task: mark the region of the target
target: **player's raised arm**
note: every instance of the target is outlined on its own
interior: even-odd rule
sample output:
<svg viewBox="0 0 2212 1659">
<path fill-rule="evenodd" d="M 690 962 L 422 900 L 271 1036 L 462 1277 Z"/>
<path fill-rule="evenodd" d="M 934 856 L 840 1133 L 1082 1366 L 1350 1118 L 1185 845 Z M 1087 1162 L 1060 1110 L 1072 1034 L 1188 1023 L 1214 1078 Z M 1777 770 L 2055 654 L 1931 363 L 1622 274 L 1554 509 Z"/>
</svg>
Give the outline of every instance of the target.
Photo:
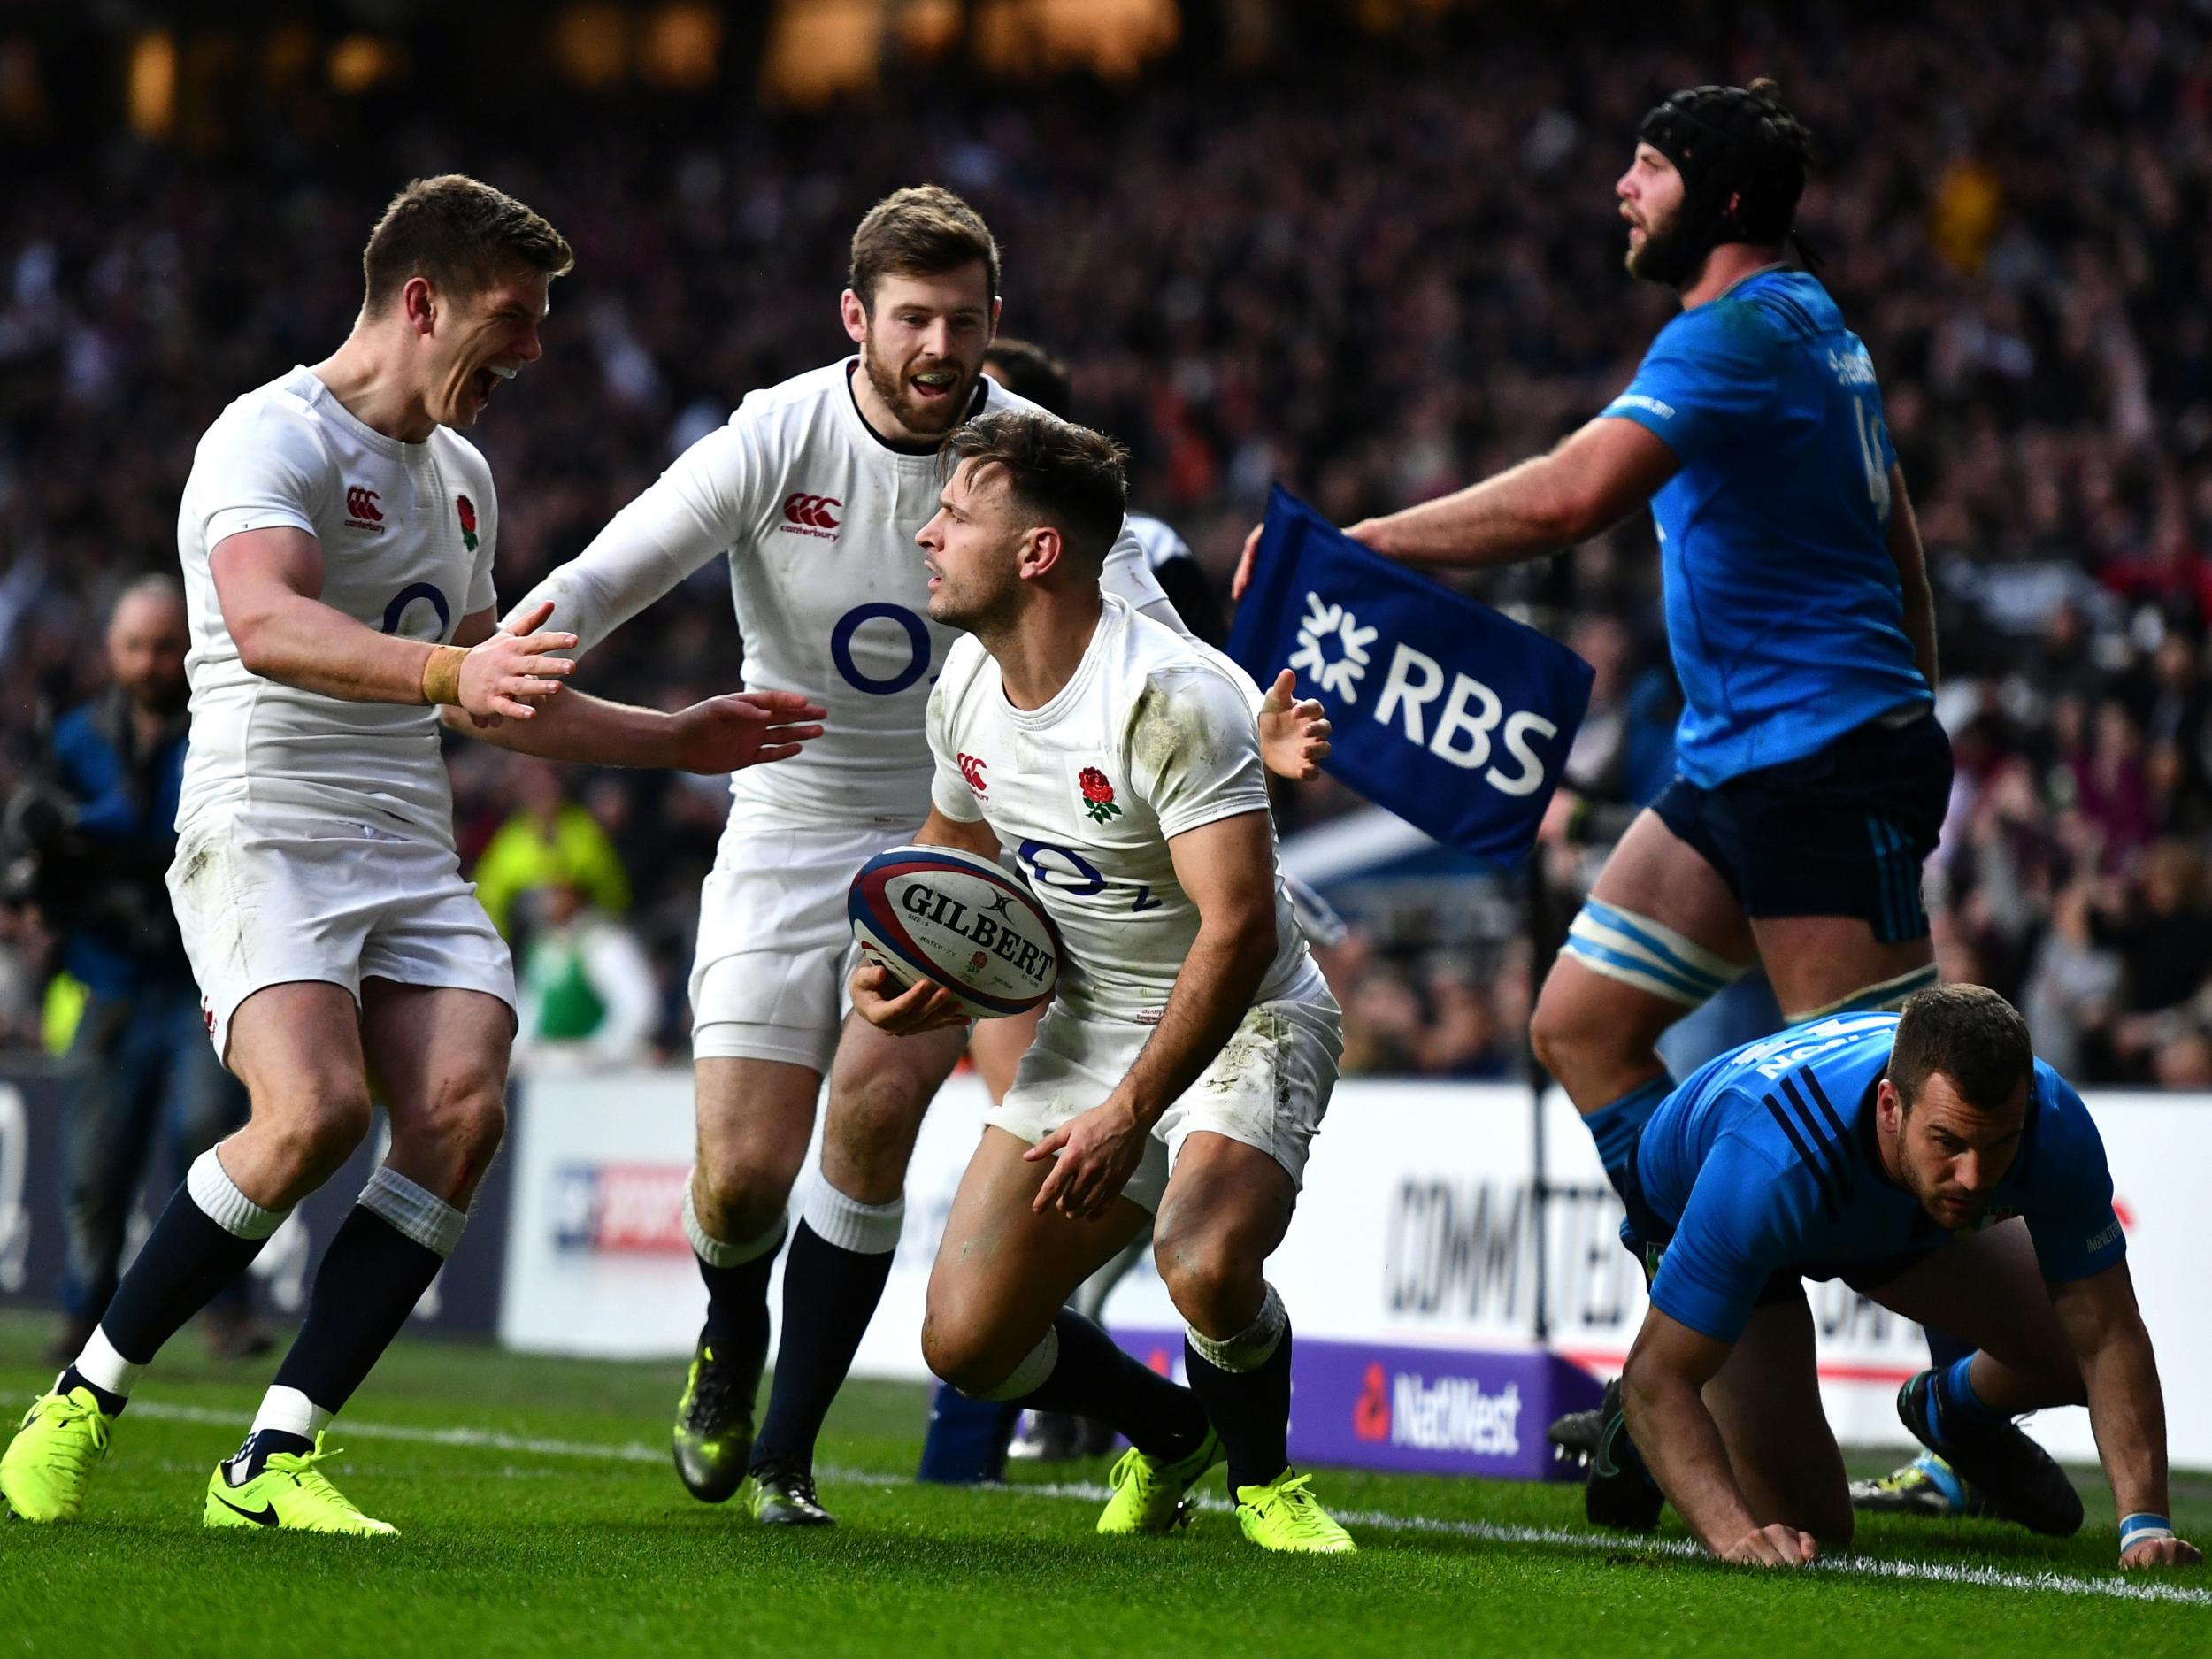
<svg viewBox="0 0 2212 1659">
<path fill-rule="evenodd" d="M 208 563 L 226 626 L 248 672 L 295 687 L 352 702 L 458 705 L 472 716 L 527 721 L 557 693 L 574 664 L 560 654 L 577 643 L 568 634 L 549 633 L 523 637 L 486 629 L 472 647 L 436 645 L 382 633 L 320 602 L 325 564 L 317 537 L 293 526 L 273 526 L 232 534 L 213 549 Z"/>
<path fill-rule="evenodd" d="M 1413 565 L 1466 568 L 1492 567 L 1551 554 L 1595 535 L 1637 511 L 1679 469 L 1679 460 L 1665 442 L 1633 421 L 1602 415 L 1590 421 L 1548 452 L 1447 496 L 1348 526 L 1346 534 L 1386 557 Z M 1248 536 L 1233 582 L 1232 596 L 1240 599 L 1249 584 L 1261 532 L 1256 526 Z"/>
<path fill-rule="evenodd" d="M 2120 1564 L 2124 1568 L 2201 1564 L 2200 1548 L 2175 1535 L 2170 1518 L 2168 1467 L 2162 1394 L 2148 1333 L 2142 1321 L 2124 1259 L 2089 1278 L 2052 1285 L 2053 1308 L 2080 1363 L 2095 1440 L 2113 1492 L 2121 1529 Z"/>
<path fill-rule="evenodd" d="M 695 570 L 735 544 L 759 486 L 761 468 L 756 438 L 741 417 L 697 440 L 651 486 L 614 516 L 577 557 L 545 576 L 507 615 L 509 627 L 542 605 L 551 604 L 550 626 L 577 634 L 579 651 L 588 650 L 625 622 L 679 585 Z"/>
<path fill-rule="evenodd" d="M 1893 463 L 1889 469 L 1890 514 L 1886 532 L 1886 543 L 1898 571 L 1902 595 L 1904 631 L 1912 646 L 1915 662 L 1932 693 L 1938 687 L 1937 639 L 1932 595 L 1916 521 L 1901 468 Z"/>
<path fill-rule="evenodd" d="M 751 691 L 709 698 L 674 713 L 606 701 L 571 690 L 527 725 L 483 718 L 449 705 L 443 716 L 447 725 L 503 748 L 549 759 L 593 765 L 658 768 L 712 775 L 787 758 L 822 733 L 823 709 L 794 692 Z M 517 617 L 513 630 L 497 630 L 489 610 L 465 617 L 456 631 L 457 647 L 521 635 L 525 643 L 547 617 L 544 602 Z"/>
</svg>

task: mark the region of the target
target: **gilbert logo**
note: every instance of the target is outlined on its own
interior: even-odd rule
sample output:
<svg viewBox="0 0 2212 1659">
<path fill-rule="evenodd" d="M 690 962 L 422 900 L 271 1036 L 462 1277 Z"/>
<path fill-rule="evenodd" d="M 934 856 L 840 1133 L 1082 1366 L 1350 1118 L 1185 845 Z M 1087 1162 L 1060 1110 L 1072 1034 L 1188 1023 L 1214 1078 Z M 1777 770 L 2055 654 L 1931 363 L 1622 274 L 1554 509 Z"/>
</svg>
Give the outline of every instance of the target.
<svg viewBox="0 0 2212 1659">
<path fill-rule="evenodd" d="M 983 775 L 986 763 L 982 758 L 963 752 L 956 755 L 956 764 L 964 780 L 974 793 L 979 796 L 986 793 L 987 784 Z"/>
<path fill-rule="evenodd" d="M 346 492 L 347 527 L 367 530 L 380 534 L 383 526 L 383 515 L 377 503 L 380 492 L 358 486 L 349 486 Z"/>
<path fill-rule="evenodd" d="M 781 510 L 785 523 L 778 527 L 785 533 L 807 534 L 833 541 L 841 525 L 831 511 L 842 509 L 842 502 L 837 498 L 805 492 L 795 492 L 785 498 Z"/>
</svg>

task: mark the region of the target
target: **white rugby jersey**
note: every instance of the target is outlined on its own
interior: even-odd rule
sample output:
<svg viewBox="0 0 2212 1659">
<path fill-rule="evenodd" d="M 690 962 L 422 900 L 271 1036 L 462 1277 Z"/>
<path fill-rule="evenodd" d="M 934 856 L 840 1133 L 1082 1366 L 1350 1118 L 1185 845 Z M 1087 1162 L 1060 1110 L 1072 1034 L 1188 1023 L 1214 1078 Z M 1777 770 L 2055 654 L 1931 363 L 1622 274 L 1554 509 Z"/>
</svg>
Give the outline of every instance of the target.
<svg viewBox="0 0 2212 1659">
<path fill-rule="evenodd" d="M 1125 528 L 1136 540 L 1143 554 L 1148 569 L 1156 572 L 1161 566 L 1179 558 L 1190 558 L 1194 556 L 1183 537 L 1168 523 L 1152 515 L 1136 512 L 1127 514 Z"/>
<path fill-rule="evenodd" d="M 373 430 L 352 415 L 308 367 L 301 366 L 233 402 L 202 436 L 181 500 L 177 536 L 189 621 L 190 732 L 179 810 L 180 829 L 206 809 L 226 803 L 290 806 L 368 822 L 399 823 L 448 845 L 452 836 L 450 785 L 440 752 L 439 714 L 427 706 L 351 702 L 285 685 L 248 672 L 227 628 L 209 565 L 212 550 L 227 537 L 248 530 L 291 526 L 317 538 L 325 567 L 319 601 L 380 632 L 449 643 L 461 618 L 495 606 L 492 570 L 497 517 L 489 466 L 462 436 L 440 426 L 425 443 L 405 443 Z"/>
<path fill-rule="evenodd" d="M 1079 1018 L 1156 1023 L 1199 930 L 1199 913 L 1176 878 L 1168 840 L 1226 817 L 1270 810 L 1257 732 L 1247 690 L 1228 660 L 1108 595 L 1101 620 L 1072 678 L 1050 702 L 1033 712 L 1016 709 L 1006 699 L 998 666 L 972 634 L 956 643 L 929 705 L 929 741 L 934 764 L 933 803 L 949 819 L 987 822 L 1060 930 L 1065 945 L 1058 995 Z M 1275 891 L 1278 949 L 1254 1000 L 1318 1000 L 1327 995 L 1292 913 L 1271 851 L 1269 879 Z"/>
<path fill-rule="evenodd" d="M 927 618 L 927 575 L 915 536 L 938 511 L 940 453 L 909 453 L 883 442 L 862 419 L 850 385 L 856 357 L 749 395 L 727 424 L 697 441 L 647 490 L 614 518 L 578 558 L 552 573 L 514 609 L 518 613 L 550 599 L 556 607 L 548 626 L 579 634 L 586 649 L 717 555 L 726 553 L 749 687 L 799 691 L 826 709 L 825 733 L 789 760 L 733 774 L 733 807 L 760 824 L 916 826 L 927 812 L 930 761 L 923 737 L 926 700 L 956 634 Z M 1139 606 L 1170 608 L 1127 528 L 1109 557 L 1104 582 Z M 984 376 L 979 411 L 1034 407 Z"/>
</svg>

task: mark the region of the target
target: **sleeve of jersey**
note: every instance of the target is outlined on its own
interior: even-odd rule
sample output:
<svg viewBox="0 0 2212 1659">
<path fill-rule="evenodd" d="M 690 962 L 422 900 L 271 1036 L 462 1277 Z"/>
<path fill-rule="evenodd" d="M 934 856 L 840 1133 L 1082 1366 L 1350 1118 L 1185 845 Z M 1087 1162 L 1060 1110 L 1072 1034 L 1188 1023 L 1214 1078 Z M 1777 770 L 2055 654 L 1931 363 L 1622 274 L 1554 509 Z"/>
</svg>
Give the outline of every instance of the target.
<svg viewBox="0 0 2212 1659">
<path fill-rule="evenodd" d="M 1601 414 L 1635 421 L 1659 437 L 1684 464 L 1724 443 L 1764 413 L 1776 388 L 1769 334 L 1755 312 L 1747 306 L 1717 301 L 1685 313 L 1670 323 L 1655 341 L 1630 385 Z"/>
<path fill-rule="evenodd" d="M 734 545 L 753 517 L 762 463 L 760 437 L 741 416 L 697 441 L 649 488 L 617 514 L 578 557 L 547 576 L 508 613 L 511 620 L 550 600 L 556 608 L 545 626 L 579 634 L 578 653 L 588 650 L 622 624 L 679 585 L 691 572 Z"/>
<path fill-rule="evenodd" d="M 2044 1278 L 2055 1283 L 2093 1277 L 2125 1256 L 2126 1241 L 2112 1202 L 2113 1187 L 2101 1137 L 2079 1095 L 2065 1080 L 2053 1077 L 2054 1097 L 2039 1125 L 2036 1152 L 2039 1174 L 2035 1190 L 2028 1195 L 2025 1217 Z"/>
<path fill-rule="evenodd" d="M 1732 1134 L 1721 1135 L 1701 1166 L 1650 1289 L 1651 1305 L 1679 1323 L 1717 1340 L 1732 1344 L 1741 1336 L 1768 1278 L 1792 1262 L 1791 1240 L 1801 1235 L 1802 1182 L 1789 1179 L 1754 1147 Z"/>
<path fill-rule="evenodd" d="M 968 642 L 964 640 L 956 645 L 927 703 L 926 726 L 933 758 L 932 802 L 937 811 L 949 819 L 963 823 L 979 822 L 983 815 L 960 770 L 949 730 L 952 718 L 950 700 L 970 681 L 970 672 L 955 672 L 961 649 Z"/>
<path fill-rule="evenodd" d="M 240 418 L 227 419 L 210 433 L 196 459 L 195 498 L 204 511 L 203 545 L 210 549 L 230 536 L 257 529 L 288 526 L 315 535 L 312 511 L 326 482 L 327 465 L 322 448 L 305 419 L 292 417 L 277 409 L 265 407 Z"/>
<path fill-rule="evenodd" d="M 499 519 L 496 493 L 488 464 L 482 469 L 476 515 L 480 527 L 479 542 L 467 598 L 461 614 L 472 615 L 493 609 L 497 604 L 494 573 Z"/>
<path fill-rule="evenodd" d="M 1130 774 L 1139 795 L 1153 807 L 1164 837 L 1171 838 L 1224 818 L 1270 809 L 1256 726 L 1240 688 L 1226 675 L 1202 668 L 1155 673 L 1127 733 Z"/>
<path fill-rule="evenodd" d="M 1108 553 L 1100 578 L 1102 591 L 1121 597 L 1134 610 L 1186 635 L 1189 632 L 1167 600 L 1165 593 L 1153 575 L 1142 545 L 1125 516 L 1118 535 Z"/>
</svg>

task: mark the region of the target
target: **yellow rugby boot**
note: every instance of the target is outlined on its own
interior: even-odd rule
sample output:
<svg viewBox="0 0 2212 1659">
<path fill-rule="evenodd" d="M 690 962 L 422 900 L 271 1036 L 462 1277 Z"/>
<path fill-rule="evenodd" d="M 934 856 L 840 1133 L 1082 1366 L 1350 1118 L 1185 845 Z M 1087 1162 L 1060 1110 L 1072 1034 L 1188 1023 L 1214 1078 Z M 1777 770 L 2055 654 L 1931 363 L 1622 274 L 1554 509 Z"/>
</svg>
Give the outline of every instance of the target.
<svg viewBox="0 0 2212 1659">
<path fill-rule="evenodd" d="M 114 1419 L 102 1411 L 89 1389 L 79 1386 L 65 1395 L 50 1391 L 32 1404 L 0 1460 L 0 1497 L 18 1519 L 42 1523 L 65 1522 L 78 1518 L 94 1466 L 108 1454 Z"/>
<path fill-rule="evenodd" d="M 277 1453 L 268 1457 L 262 1471 L 238 1486 L 230 1485 L 227 1465 L 219 1465 L 209 1481 L 203 1523 L 210 1527 L 257 1527 L 360 1536 L 397 1536 L 397 1527 L 366 1516 L 322 1474 L 316 1465 L 340 1455 L 342 1448 L 324 1449 L 325 1435 L 319 1433 L 311 1454 Z"/>
</svg>

